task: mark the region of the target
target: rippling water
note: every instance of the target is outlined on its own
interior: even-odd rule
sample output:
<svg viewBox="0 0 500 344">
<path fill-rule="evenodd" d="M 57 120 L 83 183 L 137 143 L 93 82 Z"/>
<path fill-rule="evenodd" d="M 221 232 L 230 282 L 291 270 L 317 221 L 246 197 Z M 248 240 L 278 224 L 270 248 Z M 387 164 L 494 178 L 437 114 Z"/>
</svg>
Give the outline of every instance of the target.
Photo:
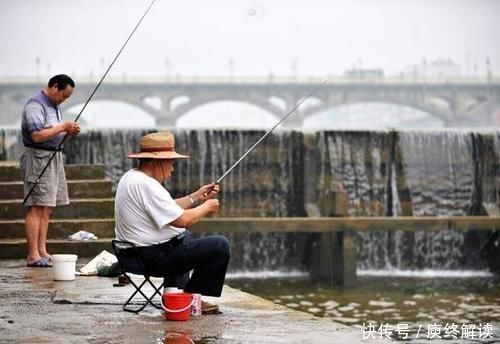
<svg viewBox="0 0 500 344">
<path fill-rule="evenodd" d="M 426 329 L 429 324 L 438 324 L 444 328 L 446 324 L 456 324 L 459 328 L 464 324 L 474 324 L 477 328 L 481 325 L 492 324 L 495 337 L 488 342 L 500 341 L 500 278 L 486 273 L 478 273 L 474 272 L 462 274 L 435 271 L 433 275 L 415 275 L 408 277 L 376 276 L 370 274 L 358 276 L 358 285 L 352 288 L 333 288 L 327 283 L 312 282 L 307 276 L 296 276 L 273 278 L 235 278 L 229 276 L 228 285 L 262 297 L 290 308 L 310 313 L 320 317 L 328 317 L 335 321 L 362 329 L 366 324 L 371 323 L 377 326 L 388 324 L 395 326 L 399 324 L 407 324 L 411 331 L 416 331 L 421 326 Z"/>
</svg>

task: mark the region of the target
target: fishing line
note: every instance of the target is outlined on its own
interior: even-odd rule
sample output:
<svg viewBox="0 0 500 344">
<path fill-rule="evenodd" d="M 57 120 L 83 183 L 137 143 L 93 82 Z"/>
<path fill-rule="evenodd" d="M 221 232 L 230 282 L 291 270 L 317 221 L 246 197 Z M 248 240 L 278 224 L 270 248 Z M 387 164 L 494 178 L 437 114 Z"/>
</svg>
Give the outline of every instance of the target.
<svg viewBox="0 0 500 344">
<path fill-rule="evenodd" d="M 270 129 L 249 149 L 228 169 L 224 172 L 222 176 L 217 179 L 213 187 L 212 187 L 204 194 L 205 198 L 214 188 L 218 184 L 230 173 L 242 162 L 244 158 L 250 154 L 275 128 L 285 120 L 294 112 L 298 109 L 297 108 L 314 94 L 323 86 L 327 83 L 328 80 L 324 80 L 321 84 L 316 87 L 304 98 L 300 101 L 279 121 Z M 329 263 L 330 279 L 333 290 L 334 281 L 333 276 L 333 265 L 331 247 L 331 232 L 327 232 L 328 236 L 327 238 L 329 249 Z"/>
<path fill-rule="evenodd" d="M 116 61 L 121 54 L 127 44 L 136 31 L 156 0 L 152 0 L 150 4 L 140 19 L 137 23 L 132 31 L 129 35 L 124 44 L 123 44 L 113 60 L 88 98 L 77 116 L 74 121 L 76 123 L 92 98 L 102 83 Z M 32 193 L 47 169 L 53 159 L 57 153 L 61 150 L 61 146 L 69 139 L 70 135 L 66 134 L 57 147 L 44 167 L 42 171 L 31 188 L 28 193 L 25 197 L 22 203 L 24 204 Z"/>
<path fill-rule="evenodd" d="M 223 175 L 216 180 L 215 184 L 218 184 L 241 163 L 241 161 L 253 151 L 272 131 L 280 124 L 289 117 L 292 113 L 296 111 L 299 106 L 303 103 L 322 87 L 322 86 L 326 84 L 328 80 L 324 80 L 321 84 L 316 87 L 304 98 L 295 105 L 285 116 L 270 129 L 266 133 L 249 149 L 228 169 L 223 174 Z M 213 188 L 209 191 L 207 191 L 207 195 L 213 189 Z"/>
</svg>

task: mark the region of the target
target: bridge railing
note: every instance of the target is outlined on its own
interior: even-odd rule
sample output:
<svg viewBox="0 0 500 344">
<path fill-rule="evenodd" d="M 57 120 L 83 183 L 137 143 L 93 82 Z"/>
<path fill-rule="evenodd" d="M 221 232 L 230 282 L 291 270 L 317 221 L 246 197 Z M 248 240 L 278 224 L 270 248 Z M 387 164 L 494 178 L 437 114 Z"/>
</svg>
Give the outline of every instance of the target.
<svg viewBox="0 0 500 344">
<path fill-rule="evenodd" d="M 461 76 L 441 78 L 430 78 L 402 76 L 396 76 L 356 78 L 350 78 L 342 76 L 286 76 L 271 75 L 267 76 L 189 76 L 185 75 L 163 76 L 157 75 L 151 76 L 115 75 L 111 75 L 105 79 L 105 83 L 118 84 L 139 84 L 143 83 L 148 84 L 318 84 L 327 79 L 330 84 L 347 84 L 362 83 L 385 84 L 477 84 L 485 85 L 488 84 L 500 84 L 500 77 L 492 77 L 488 79 L 484 76 L 470 77 L 461 77 Z M 45 84 L 50 76 L 42 76 L 38 77 L 30 76 L 0 76 L 0 84 Z M 78 75 L 71 75 L 78 83 L 95 83 L 99 81 L 100 76 Z"/>
</svg>

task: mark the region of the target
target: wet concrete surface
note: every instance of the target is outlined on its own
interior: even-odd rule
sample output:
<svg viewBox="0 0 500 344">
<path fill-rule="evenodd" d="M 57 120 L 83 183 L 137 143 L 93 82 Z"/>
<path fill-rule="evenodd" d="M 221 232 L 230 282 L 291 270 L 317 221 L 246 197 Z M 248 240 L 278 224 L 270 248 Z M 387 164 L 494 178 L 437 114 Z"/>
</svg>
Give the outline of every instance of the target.
<svg viewBox="0 0 500 344">
<path fill-rule="evenodd" d="M 0 262 L 1 307 L 0 312 L 0 343 L 358 343 L 363 341 L 360 330 L 336 323 L 326 318 L 320 318 L 284 307 L 263 299 L 226 286 L 221 298 L 203 298 L 207 301 L 218 304 L 224 314 L 191 317 L 189 321 L 178 322 L 165 320 L 160 310 L 150 306 L 138 315 L 122 311 L 122 304 L 133 291 L 132 286 L 112 287 L 118 279 L 95 276 L 77 276 L 74 281 L 55 282 L 52 277 L 52 268 L 26 268 L 22 260 L 11 261 L 4 260 Z M 370 340 L 379 344 L 382 340 Z"/>
</svg>

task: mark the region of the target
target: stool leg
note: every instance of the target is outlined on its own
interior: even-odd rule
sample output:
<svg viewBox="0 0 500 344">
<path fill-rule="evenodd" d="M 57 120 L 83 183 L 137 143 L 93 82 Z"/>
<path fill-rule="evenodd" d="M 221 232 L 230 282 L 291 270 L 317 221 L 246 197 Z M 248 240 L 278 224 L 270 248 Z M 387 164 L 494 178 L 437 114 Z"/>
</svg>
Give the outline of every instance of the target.
<svg viewBox="0 0 500 344">
<path fill-rule="evenodd" d="M 136 314 L 140 312 L 149 304 L 153 306 L 158 309 L 162 309 L 161 305 L 158 305 L 153 302 L 154 297 L 157 295 L 161 298 L 163 293 L 161 291 L 165 283 L 161 283 L 159 287 L 158 287 L 151 281 L 149 276 L 144 276 L 144 280 L 142 282 L 139 286 L 127 275 L 126 276 L 132 285 L 134 286 L 135 290 L 125 303 L 122 308 L 124 311 L 131 312 Z M 128 307 L 130 303 L 137 294 L 140 294 L 146 301 L 140 307 L 135 309 L 130 307 Z M 149 297 L 141 290 L 146 283 L 146 282 L 150 284 L 154 291 Z"/>
<path fill-rule="evenodd" d="M 149 283 L 155 291 L 154 292 L 150 298 L 150 299 L 149 303 L 158 309 L 163 309 L 161 306 L 152 302 L 153 298 L 157 295 L 161 298 L 162 296 L 162 292 L 161 291 L 164 285 L 164 283 L 160 283 L 162 284 L 158 287 L 155 286 L 153 282 L 152 283 L 148 277 L 148 281 Z"/>
</svg>

